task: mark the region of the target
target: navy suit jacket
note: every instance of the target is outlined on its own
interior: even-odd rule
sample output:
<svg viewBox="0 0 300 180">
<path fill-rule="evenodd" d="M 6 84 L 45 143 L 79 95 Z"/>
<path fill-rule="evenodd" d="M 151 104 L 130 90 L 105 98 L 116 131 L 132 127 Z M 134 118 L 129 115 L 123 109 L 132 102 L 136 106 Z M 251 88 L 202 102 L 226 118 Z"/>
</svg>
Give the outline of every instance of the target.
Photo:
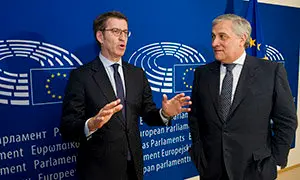
<svg viewBox="0 0 300 180">
<path fill-rule="evenodd" d="M 192 93 L 192 109 L 189 115 L 189 124 L 193 142 L 191 152 L 192 158 L 196 166 L 200 173 L 201 179 L 207 180 L 209 179 L 218 180 L 222 173 L 223 168 L 222 164 L 223 162 L 230 180 L 271 180 L 276 178 L 277 174 L 276 165 L 286 166 L 288 153 L 295 134 L 297 123 L 296 112 L 293 99 L 288 82 L 286 72 L 282 64 L 260 59 L 247 55 L 243 66 L 228 117 L 226 121 L 220 120 L 218 104 L 220 80 L 220 62 L 216 61 L 206 65 L 196 68 Z M 272 128 L 270 121 L 272 118 L 273 123 Z"/>
<path fill-rule="evenodd" d="M 109 121 L 102 127 L 92 134 L 91 138 L 88 140 L 84 133 L 85 122 L 91 117 L 95 116 L 105 105 L 117 99 L 114 92 L 110 81 L 102 63 L 99 58 L 71 72 L 70 78 L 65 93 L 60 129 L 63 139 L 71 141 L 79 141 L 80 145 L 77 162 L 77 169 L 80 179 L 89 180 L 97 179 L 112 180 L 122 180 L 126 179 L 127 160 L 128 146 L 130 150 L 138 179 L 143 179 L 143 159 L 141 141 L 139 130 L 139 115 L 149 125 L 165 125 L 160 116 L 155 104 L 152 99 L 152 93 L 150 87 L 143 70 L 125 62 L 122 62 L 126 91 L 126 99 L 125 103 L 126 115 L 126 121 L 124 121 L 121 111 L 113 115 Z"/>
</svg>

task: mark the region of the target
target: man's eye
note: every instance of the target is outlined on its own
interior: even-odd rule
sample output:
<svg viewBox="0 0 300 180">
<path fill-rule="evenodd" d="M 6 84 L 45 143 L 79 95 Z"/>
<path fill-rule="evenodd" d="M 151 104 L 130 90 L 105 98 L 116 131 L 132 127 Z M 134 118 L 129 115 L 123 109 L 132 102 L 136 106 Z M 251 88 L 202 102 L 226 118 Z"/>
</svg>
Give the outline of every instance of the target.
<svg viewBox="0 0 300 180">
<path fill-rule="evenodd" d="M 226 40 L 227 38 L 227 36 L 225 35 L 220 35 L 220 37 L 222 40 Z"/>
<path fill-rule="evenodd" d="M 113 29 L 111 30 L 115 33 L 119 32 L 119 30 L 117 29 Z"/>
</svg>

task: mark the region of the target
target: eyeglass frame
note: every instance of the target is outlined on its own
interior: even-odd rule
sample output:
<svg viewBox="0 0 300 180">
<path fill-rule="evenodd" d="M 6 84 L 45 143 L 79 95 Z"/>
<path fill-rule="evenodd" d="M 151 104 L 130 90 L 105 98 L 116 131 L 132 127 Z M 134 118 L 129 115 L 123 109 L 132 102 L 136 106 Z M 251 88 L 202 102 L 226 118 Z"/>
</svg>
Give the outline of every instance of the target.
<svg viewBox="0 0 300 180">
<path fill-rule="evenodd" d="M 121 36 L 122 33 L 126 34 L 125 35 L 125 37 L 129 38 L 131 36 L 131 32 L 127 30 L 122 30 L 118 28 L 114 28 L 108 29 L 105 28 L 105 29 L 100 30 L 103 32 L 104 31 L 108 31 L 112 32 L 113 35 L 117 37 Z"/>
</svg>

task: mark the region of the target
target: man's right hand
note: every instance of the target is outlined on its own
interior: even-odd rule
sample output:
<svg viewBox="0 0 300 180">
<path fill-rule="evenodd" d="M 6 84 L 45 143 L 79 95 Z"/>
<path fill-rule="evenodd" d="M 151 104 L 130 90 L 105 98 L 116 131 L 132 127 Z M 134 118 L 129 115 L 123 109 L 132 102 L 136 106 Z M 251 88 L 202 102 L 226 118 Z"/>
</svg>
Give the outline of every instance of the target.
<svg viewBox="0 0 300 180">
<path fill-rule="evenodd" d="M 98 114 L 93 117 L 89 119 L 88 123 L 88 127 L 90 131 L 94 131 L 100 128 L 109 121 L 112 115 L 119 111 L 123 108 L 123 105 L 119 103 L 122 101 L 119 99 L 117 99 L 117 100 L 105 105 L 98 113 Z"/>
</svg>

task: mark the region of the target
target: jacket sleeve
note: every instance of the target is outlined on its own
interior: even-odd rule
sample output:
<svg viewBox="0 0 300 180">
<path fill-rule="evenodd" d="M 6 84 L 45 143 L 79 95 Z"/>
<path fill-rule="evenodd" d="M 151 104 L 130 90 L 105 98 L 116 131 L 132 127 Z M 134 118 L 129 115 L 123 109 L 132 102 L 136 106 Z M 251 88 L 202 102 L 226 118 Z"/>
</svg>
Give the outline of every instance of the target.
<svg viewBox="0 0 300 180">
<path fill-rule="evenodd" d="M 287 158 L 290 148 L 295 136 L 295 132 L 297 127 L 297 119 L 295 106 L 290 88 L 288 83 L 287 76 L 286 72 L 282 64 L 278 64 L 276 69 L 275 76 L 275 80 L 273 100 L 273 106 L 271 116 L 273 122 L 273 126 L 272 147 L 272 155 L 276 160 L 278 165 L 285 167 L 287 164 Z"/>
<path fill-rule="evenodd" d="M 141 106 L 142 111 L 140 112 L 142 112 L 141 116 L 143 117 L 143 121 L 146 122 L 147 125 L 152 126 L 165 126 L 165 124 L 161 118 L 160 114 L 159 113 L 159 109 L 156 108 L 156 104 L 153 101 L 152 91 L 150 87 L 149 83 L 144 72 L 143 71 L 142 77 L 143 75 L 143 84 L 142 89 L 143 87 L 142 100 L 142 108 Z M 169 123 L 170 125 L 170 120 Z"/>
</svg>

